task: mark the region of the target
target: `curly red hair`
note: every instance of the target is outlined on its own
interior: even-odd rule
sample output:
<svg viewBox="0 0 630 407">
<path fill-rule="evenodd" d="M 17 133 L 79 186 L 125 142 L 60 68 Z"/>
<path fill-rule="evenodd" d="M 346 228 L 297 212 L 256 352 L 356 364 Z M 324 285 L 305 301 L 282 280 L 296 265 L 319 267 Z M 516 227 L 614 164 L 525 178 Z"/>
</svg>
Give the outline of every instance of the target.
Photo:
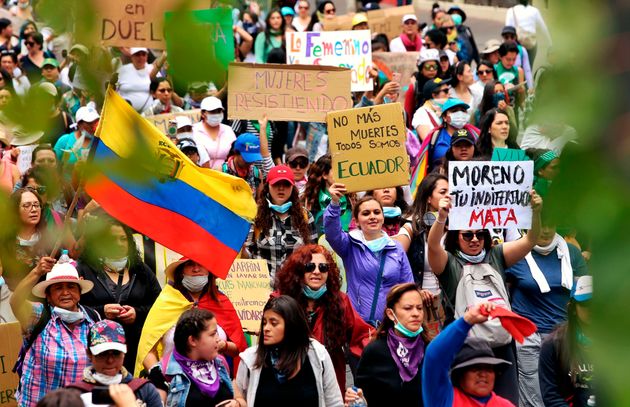
<svg viewBox="0 0 630 407">
<path fill-rule="evenodd" d="M 343 330 L 347 325 L 344 320 L 344 314 L 340 292 L 341 282 L 340 273 L 331 253 L 320 245 L 310 244 L 298 248 L 287 258 L 282 267 L 276 274 L 275 287 L 280 294 L 290 296 L 297 300 L 305 311 L 307 307 L 307 299 L 303 293 L 303 279 L 305 271 L 304 265 L 312 261 L 312 254 L 321 254 L 326 258 L 329 268 L 326 284 L 328 291 L 317 301 L 323 313 L 324 329 L 324 344 L 331 349 L 343 346 L 347 341 Z"/>
</svg>

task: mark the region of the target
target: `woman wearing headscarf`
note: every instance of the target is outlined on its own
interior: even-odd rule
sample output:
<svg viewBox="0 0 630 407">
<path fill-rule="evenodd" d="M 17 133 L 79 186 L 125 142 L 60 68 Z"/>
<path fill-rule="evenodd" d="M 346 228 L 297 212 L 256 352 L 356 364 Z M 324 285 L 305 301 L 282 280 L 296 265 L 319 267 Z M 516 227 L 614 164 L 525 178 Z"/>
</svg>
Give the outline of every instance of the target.
<svg viewBox="0 0 630 407">
<path fill-rule="evenodd" d="M 102 317 L 119 322 L 124 328 L 126 343 L 130 345 L 124 359 L 125 368 L 133 371 L 142 328 L 150 309 L 162 290 L 154 273 L 141 261 L 131 230 L 126 226 L 114 220 L 98 218 L 86 223 L 85 248 L 76 267 L 81 277 L 94 283 L 94 289 L 82 296 L 82 303 L 94 308 Z"/>
<path fill-rule="evenodd" d="M 422 334 L 424 313 L 422 296 L 418 287 L 413 283 L 395 285 L 387 295 L 385 312 L 382 323 L 378 329 L 375 340 L 366 347 L 358 364 L 355 383 L 356 387 L 362 390 L 368 405 L 383 406 L 388 405 L 411 406 L 423 406 L 422 397 L 422 366 L 426 342 Z M 353 388 L 348 388 L 346 392 L 346 401 L 350 403 L 358 396 Z"/>
<path fill-rule="evenodd" d="M 346 376 L 346 360 L 345 351 L 349 350 L 354 356 L 359 357 L 370 336 L 372 330 L 370 326 L 365 323 L 353 308 L 347 295 L 340 291 L 341 280 L 338 268 L 334 261 L 330 252 L 320 245 L 308 245 L 299 248 L 288 258 L 281 269 L 277 272 L 275 287 L 279 294 L 291 296 L 300 304 L 306 314 L 311 331 L 311 336 L 321 343 L 325 345 L 330 355 L 341 391 L 345 390 Z"/>
<path fill-rule="evenodd" d="M 245 245 L 251 257 L 265 259 L 268 265 L 272 287 L 276 273 L 286 259 L 297 247 L 314 242 L 317 238 L 315 230 L 314 219 L 310 213 L 300 203 L 293 173 L 287 165 L 280 165 L 272 168 L 258 195 L 258 211 Z"/>
</svg>

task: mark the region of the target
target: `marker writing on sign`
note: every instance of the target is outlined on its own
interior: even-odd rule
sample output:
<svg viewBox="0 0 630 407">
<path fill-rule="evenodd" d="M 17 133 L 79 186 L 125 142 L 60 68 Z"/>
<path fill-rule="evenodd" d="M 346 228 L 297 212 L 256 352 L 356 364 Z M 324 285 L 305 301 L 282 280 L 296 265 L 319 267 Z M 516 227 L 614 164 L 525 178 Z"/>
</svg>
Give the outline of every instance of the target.
<svg viewBox="0 0 630 407">
<path fill-rule="evenodd" d="M 519 165 L 514 166 L 488 165 L 469 167 L 467 166 L 462 168 L 456 167 L 453 172 L 452 181 L 454 187 L 461 183 L 470 186 L 491 185 L 516 184 L 522 184 L 525 178 L 525 170 Z"/>
</svg>

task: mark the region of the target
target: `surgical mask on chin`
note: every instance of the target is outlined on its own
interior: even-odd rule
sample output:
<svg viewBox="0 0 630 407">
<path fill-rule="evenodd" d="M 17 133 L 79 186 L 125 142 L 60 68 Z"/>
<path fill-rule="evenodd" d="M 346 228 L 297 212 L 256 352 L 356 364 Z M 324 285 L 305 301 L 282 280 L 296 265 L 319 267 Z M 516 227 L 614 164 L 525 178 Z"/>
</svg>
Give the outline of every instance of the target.
<svg viewBox="0 0 630 407">
<path fill-rule="evenodd" d="M 400 322 L 393 311 L 392 309 L 392 313 L 394 313 L 394 318 L 396 323 L 394 327 L 394 328 L 405 336 L 409 338 L 414 338 L 421 334 L 423 332 L 423 328 L 421 325 L 420 328 L 416 331 L 412 331 L 407 328 L 402 324 Z"/>
<path fill-rule="evenodd" d="M 71 324 L 74 323 L 79 322 L 85 319 L 83 311 L 71 311 L 55 306 L 53 309 L 53 311 L 63 322 Z"/>
<path fill-rule="evenodd" d="M 316 300 L 322 297 L 327 291 L 327 287 L 328 286 L 324 285 L 317 290 L 315 290 L 311 289 L 308 285 L 304 285 L 303 290 L 304 295 L 308 298 L 311 299 Z"/>
<path fill-rule="evenodd" d="M 218 126 L 222 121 L 223 119 L 223 113 L 219 113 L 217 114 L 206 114 L 206 122 L 209 126 L 214 127 Z"/>
<path fill-rule="evenodd" d="M 450 113 L 450 125 L 455 128 L 457 129 L 461 129 L 462 128 L 468 123 L 469 117 L 468 113 L 459 111 L 455 112 Z"/>
<path fill-rule="evenodd" d="M 373 252 L 374 253 L 376 253 L 384 249 L 387 244 L 388 244 L 390 239 L 389 236 L 384 236 L 375 240 L 367 241 L 365 243 L 369 250 Z"/>
<path fill-rule="evenodd" d="M 268 202 L 269 208 L 279 213 L 283 214 L 287 213 L 292 206 L 292 202 L 288 201 L 281 205 L 276 205 L 267 200 Z"/>
<path fill-rule="evenodd" d="M 208 283 L 208 275 L 202 275 L 200 276 L 184 276 L 182 282 L 183 286 L 189 291 L 193 293 L 197 293 L 203 290 L 203 289 Z"/>
<path fill-rule="evenodd" d="M 111 385 L 115 384 L 119 384 L 122 382 L 122 378 L 123 378 L 121 373 L 116 374 L 115 376 L 111 376 L 96 372 L 92 373 L 92 378 L 100 384 L 108 386 Z"/>
<path fill-rule="evenodd" d="M 93 135 L 90 133 L 84 130 L 81 130 L 81 134 L 85 139 L 90 140 L 93 138 Z"/>
<path fill-rule="evenodd" d="M 401 216 L 401 210 L 399 207 L 395 206 L 396 207 L 383 207 L 383 214 L 385 218 L 389 218 L 390 219 L 395 218 Z"/>
<path fill-rule="evenodd" d="M 128 262 L 128 258 L 127 257 L 123 257 L 123 258 L 116 259 L 108 258 L 104 258 L 103 261 L 104 265 L 111 269 L 112 270 L 118 272 L 122 271 L 126 267 Z"/>
</svg>

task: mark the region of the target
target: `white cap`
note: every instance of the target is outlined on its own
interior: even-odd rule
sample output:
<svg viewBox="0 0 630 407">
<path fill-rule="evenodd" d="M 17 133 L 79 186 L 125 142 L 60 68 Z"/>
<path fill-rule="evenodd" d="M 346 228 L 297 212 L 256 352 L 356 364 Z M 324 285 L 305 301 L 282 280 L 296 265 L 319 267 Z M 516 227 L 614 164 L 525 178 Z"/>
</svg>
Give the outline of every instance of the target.
<svg viewBox="0 0 630 407">
<path fill-rule="evenodd" d="M 144 52 L 148 53 L 148 48 L 144 47 L 131 47 L 130 50 L 130 54 L 133 55 L 139 52 Z"/>
<path fill-rule="evenodd" d="M 418 63 L 418 65 L 420 65 L 425 62 L 430 61 L 435 61 L 439 62 L 440 60 L 439 55 L 439 51 L 436 49 L 430 49 L 422 48 L 420 52 Z"/>
<path fill-rule="evenodd" d="M 100 117 L 99 113 L 91 106 L 83 106 L 78 109 L 76 115 L 76 122 L 78 123 L 82 121 L 89 123 L 93 122 L 99 119 Z"/>
<path fill-rule="evenodd" d="M 409 20 L 413 20 L 413 21 L 417 22 L 418 20 L 415 14 L 405 14 L 402 18 L 402 23 L 404 23 Z"/>
<path fill-rule="evenodd" d="M 49 82 L 42 82 L 38 85 L 41 90 L 50 95 L 55 97 L 58 96 L 58 91 L 55 85 Z"/>
<path fill-rule="evenodd" d="M 212 111 L 218 109 L 224 109 L 221 100 L 213 96 L 211 96 L 203 99 L 200 105 L 200 109 L 203 111 Z"/>
<path fill-rule="evenodd" d="M 188 116 L 176 116 L 175 119 L 176 126 L 177 130 L 187 126 L 192 126 L 193 124 L 191 118 Z"/>
</svg>

